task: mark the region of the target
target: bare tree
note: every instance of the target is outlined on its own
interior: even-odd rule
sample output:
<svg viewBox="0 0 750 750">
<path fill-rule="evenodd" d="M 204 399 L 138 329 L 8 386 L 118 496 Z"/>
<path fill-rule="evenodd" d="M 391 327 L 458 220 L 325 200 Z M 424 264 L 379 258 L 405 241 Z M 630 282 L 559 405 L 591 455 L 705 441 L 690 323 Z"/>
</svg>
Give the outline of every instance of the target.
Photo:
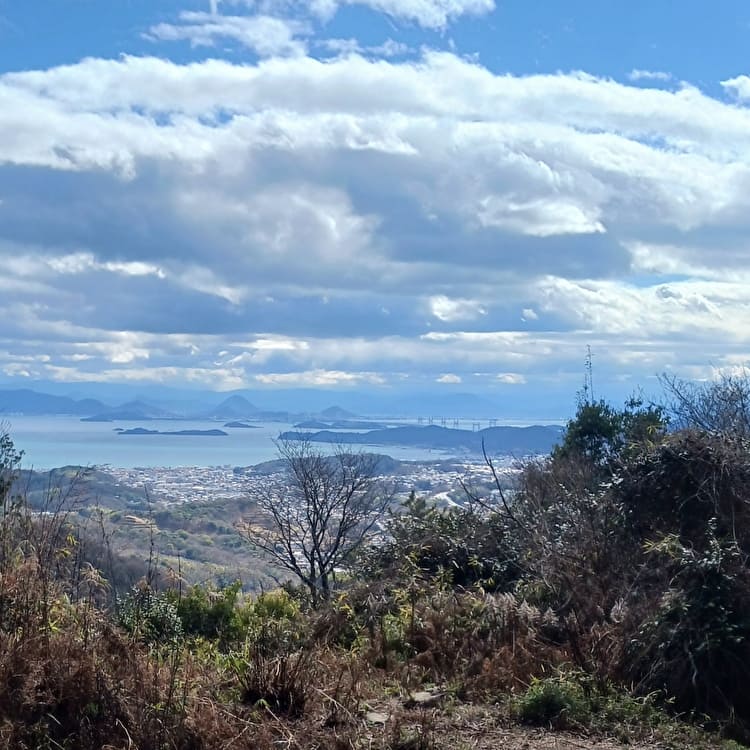
<svg viewBox="0 0 750 750">
<path fill-rule="evenodd" d="M 718 379 L 708 382 L 697 383 L 683 380 L 673 376 L 665 374 L 659 378 L 668 400 L 667 410 L 673 426 L 677 428 L 696 428 L 710 432 L 717 432 L 745 438 L 750 437 L 750 371 L 744 368 L 732 373 L 721 373 Z"/>
<path fill-rule="evenodd" d="M 284 468 L 281 478 L 253 486 L 249 494 L 261 516 L 253 522 L 246 520 L 239 526 L 242 535 L 277 565 L 293 574 L 309 589 L 313 605 L 329 598 L 336 571 L 374 531 L 393 496 L 377 475 L 378 457 L 371 454 L 353 453 L 340 448 L 330 455 L 314 448 L 307 441 L 280 441 L 277 446 Z"/>
</svg>

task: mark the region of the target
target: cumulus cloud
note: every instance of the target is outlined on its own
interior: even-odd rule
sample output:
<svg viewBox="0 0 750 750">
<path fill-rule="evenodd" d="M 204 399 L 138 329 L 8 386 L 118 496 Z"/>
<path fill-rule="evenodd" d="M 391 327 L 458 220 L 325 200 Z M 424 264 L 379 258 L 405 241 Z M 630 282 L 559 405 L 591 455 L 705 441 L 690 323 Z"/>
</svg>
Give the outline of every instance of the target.
<svg viewBox="0 0 750 750">
<path fill-rule="evenodd" d="M 376 59 L 355 49 L 327 61 L 284 46 L 259 62 L 241 65 L 215 59 L 183 64 L 153 57 L 84 60 L 73 65 L 0 75 L 0 255 L 4 262 L 0 369 L 26 377 L 131 380 L 182 378 L 203 383 L 272 385 L 384 384 L 422 376 L 425 381 L 506 384 L 580 371 L 581 352 L 591 342 L 603 360 L 644 372 L 747 355 L 750 205 L 750 111 L 685 85 L 671 90 L 632 86 L 582 74 L 503 76 L 458 55 L 428 51 L 410 60 Z M 204 43 L 185 28 L 225 23 L 241 16 L 192 14 L 173 26 L 188 41 Z M 426 3 L 437 25 L 461 12 L 481 12 L 482 3 Z M 738 95 L 745 83 L 735 78 L 723 84 Z M 223 34 L 205 30 L 205 42 L 217 43 Z"/>
<path fill-rule="evenodd" d="M 439 295 L 432 297 L 429 301 L 430 311 L 433 316 L 444 322 L 450 322 L 462 320 L 471 320 L 486 314 L 486 310 L 477 301 L 462 299 L 452 299 L 443 295 Z"/>
<path fill-rule="evenodd" d="M 750 76 L 742 75 L 720 82 L 724 89 L 740 100 L 750 100 Z"/>
</svg>

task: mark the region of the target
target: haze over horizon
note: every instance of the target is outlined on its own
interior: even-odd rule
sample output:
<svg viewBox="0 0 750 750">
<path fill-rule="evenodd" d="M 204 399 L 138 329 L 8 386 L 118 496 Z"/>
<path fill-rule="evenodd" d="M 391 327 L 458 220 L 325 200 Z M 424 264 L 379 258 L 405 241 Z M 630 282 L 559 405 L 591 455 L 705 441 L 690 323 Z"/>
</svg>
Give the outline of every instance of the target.
<svg viewBox="0 0 750 750">
<path fill-rule="evenodd" d="M 697 380 L 750 363 L 750 61 L 750 7 L 738 0 L 672 5 L 638 0 L 613 9 L 588 0 L 541 4 L 508 0 L 138 0 L 117 4 L 47 1 L 25 4 L 0 1 L 0 256 L 1 260 L 0 387 L 88 393 L 98 387 L 263 392 L 308 388 L 393 395 L 474 393 L 522 411 L 542 402 L 548 416 L 565 415 L 582 381 L 587 346 L 592 346 L 597 392 L 620 397 L 665 371 Z"/>
</svg>

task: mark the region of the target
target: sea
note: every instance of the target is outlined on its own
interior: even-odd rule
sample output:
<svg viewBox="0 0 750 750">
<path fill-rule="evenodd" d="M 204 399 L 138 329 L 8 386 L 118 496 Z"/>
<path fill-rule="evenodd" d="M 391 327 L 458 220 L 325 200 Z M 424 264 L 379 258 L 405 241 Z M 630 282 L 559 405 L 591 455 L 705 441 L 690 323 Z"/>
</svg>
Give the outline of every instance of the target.
<svg viewBox="0 0 750 750">
<path fill-rule="evenodd" d="M 275 439 L 284 431 L 293 429 L 293 425 L 277 422 L 257 422 L 257 429 L 223 427 L 225 423 L 205 420 L 164 420 L 101 422 L 83 422 L 75 416 L 12 416 L 4 419 L 5 425 L 17 449 L 23 450 L 22 468 L 44 470 L 70 465 L 90 467 L 105 466 L 127 468 L 207 466 L 252 466 L 278 457 Z M 407 461 L 428 461 L 451 456 L 439 451 L 409 447 L 356 446 L 356 448 L 386 454 L 396 459 Z M 138 427 L 161 431 L 222 429 L 228 436 L 120 435 L 117 429 L 129 429 Z M 332 449 L 321 443 L 321 450 Z"/>
</svg>

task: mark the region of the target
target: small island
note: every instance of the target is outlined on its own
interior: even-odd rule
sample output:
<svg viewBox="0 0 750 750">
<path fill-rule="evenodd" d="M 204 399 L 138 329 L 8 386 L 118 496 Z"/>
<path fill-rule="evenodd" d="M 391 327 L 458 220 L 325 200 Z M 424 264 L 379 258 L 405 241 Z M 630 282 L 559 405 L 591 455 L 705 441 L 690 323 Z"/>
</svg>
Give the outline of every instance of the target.
<svg viewBox="0 0 750 750">
<path fill-rule="evenodd" d="M 260 429 L 259 425 L 250 424 L 240 421 L 231 421 L 224 424 L 223 426 L 227 428 L 242 429 Z"/>
<path fill-rule="evenodd" d="M 219 429 L 202 430 L 194 429 L 190 429 L 175 431 L 166 431 L 150 430 L 141 427 L 123 430 L 116 430 L 119 435 L 126 435 L 130 436 L 135 435 L 160 435 L 183 436 L 194 436 L 209 437 L 228 436 L 228 433 Z"/>
</svg>

